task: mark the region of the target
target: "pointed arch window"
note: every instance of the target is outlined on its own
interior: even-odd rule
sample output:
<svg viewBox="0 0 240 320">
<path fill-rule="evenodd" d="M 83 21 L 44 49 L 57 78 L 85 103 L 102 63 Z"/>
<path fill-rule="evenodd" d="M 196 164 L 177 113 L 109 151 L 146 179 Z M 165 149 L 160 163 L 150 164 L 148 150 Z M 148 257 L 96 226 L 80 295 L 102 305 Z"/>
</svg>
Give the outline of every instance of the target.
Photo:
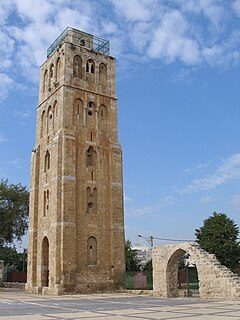
<svg viewBox="0 0 240 320">
<path fill-rule="evenodd" d="M 92 146 L 91 146 L 87 149 L 86 154 L 86 165 L 87 167 L 91 166 L 94 167 L 96 166 L 96 162 L 97 154 L 95 150 L 94 150 Z"/>
<path fill-rule="evenodd" d="M 44 164 L 44 172 L 45 172 L 50 169 L 50 154 L 48 150 L 47 150 L 45 155 Z"/>
<path fill-rule="evenodd" d="M 99 66 L 99 84 L 103 85 L 104 86 L 108 85 L 107 84 L 107 66 L 103 63 L 102 62 Z"/>
<path fill-rule="evenodd" d="M 73 76 L 76 77 L 82 78 L 82 59 L 79 55 L 75 55 L 73 59 Z"/>
<path fill-rule="evenodd" d="M 94 74 L 95 72 L 95 64 L 93 60 L 92 59 L 88 59 L 86 63 L 86 72 L 89 73 Z"/>
<path fill-rule="evenodd" d="M 97 263 L 97 239 L 94 237 L 92 236 L 88 238 L 87 243 L 87 259 L 88 265 L 96 265 Z"/>
</svg>

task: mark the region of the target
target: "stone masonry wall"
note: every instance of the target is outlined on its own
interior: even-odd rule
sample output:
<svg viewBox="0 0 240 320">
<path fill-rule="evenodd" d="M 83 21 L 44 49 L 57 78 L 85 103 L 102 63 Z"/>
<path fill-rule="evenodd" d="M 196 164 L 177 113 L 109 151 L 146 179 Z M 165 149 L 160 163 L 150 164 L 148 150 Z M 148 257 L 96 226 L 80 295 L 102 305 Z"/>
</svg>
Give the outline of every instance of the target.
<svg viewBox="0 0 240 320">
<path fill-rule="evenodd" d="M 177 281 L 177 272 L 179 260 L 184 253 L 188 253 L 192 262 L 196 265 L 198 273 L 200 297 L 204 299 L 236 300 L 240 299 L 240 278 L 233 273 L 226 267 L 220 264 L 220 262 L 216 259 L 215 255 L 207 253 L 207 252 L 194 243 L 182 243 L 175 245 L 166 245 L 157 247 L 153 249 L 153 291 L 154 295 L 166 298 L 169 297 L 174 297 L 178 296 Z"/>
</svg>

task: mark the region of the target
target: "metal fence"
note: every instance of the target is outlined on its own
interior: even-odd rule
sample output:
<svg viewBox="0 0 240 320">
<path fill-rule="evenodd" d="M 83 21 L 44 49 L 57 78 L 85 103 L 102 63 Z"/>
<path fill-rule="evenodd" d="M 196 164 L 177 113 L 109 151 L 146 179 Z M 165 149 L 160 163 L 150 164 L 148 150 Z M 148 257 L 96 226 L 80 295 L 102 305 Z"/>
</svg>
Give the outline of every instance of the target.
<svg viewBox="0 0 240 320">
<path fill-rule="evenodd" d="M 153 288 L 153 281 L 152 272 L 126 272 L 125 275 L 125 288 L 128 289 L 139 289 L 152 290 Z"/>
</svg>

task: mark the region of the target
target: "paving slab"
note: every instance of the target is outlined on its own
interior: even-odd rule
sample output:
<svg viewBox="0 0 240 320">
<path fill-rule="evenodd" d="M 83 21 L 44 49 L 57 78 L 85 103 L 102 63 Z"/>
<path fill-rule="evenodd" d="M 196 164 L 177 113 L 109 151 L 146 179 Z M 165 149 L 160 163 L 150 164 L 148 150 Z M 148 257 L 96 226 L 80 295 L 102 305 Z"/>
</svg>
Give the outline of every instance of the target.
<svg viewBox="0 0 240 320">
<path fill-rule="evenodd" d="M 195 298 L 162 299 L 148 295 L 133 295 L 124 293 L 104 294 L 74 295 L 52 296 L 36 294 L 28 294 L 21 290 L 0 289 L 0 320 L 65 320 L 100 320 L 105 319 L 124 320 L 128 319 L 135 320 L 193 320 L 240 320 L 240 301 L 206 301 Z"/>
</svg>

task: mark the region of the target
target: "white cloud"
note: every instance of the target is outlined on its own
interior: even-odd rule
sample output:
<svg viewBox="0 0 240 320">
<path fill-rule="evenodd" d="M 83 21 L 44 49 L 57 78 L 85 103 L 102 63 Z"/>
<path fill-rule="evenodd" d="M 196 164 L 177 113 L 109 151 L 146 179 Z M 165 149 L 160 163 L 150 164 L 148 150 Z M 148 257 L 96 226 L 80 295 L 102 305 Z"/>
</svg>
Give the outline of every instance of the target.
<svg viewBox="0 0 240 320">
<path fill-rule="evenodd" d="M 190 65 L 199 63 L 201 59 L 199 50 L 198 43 L 188 35 L 188 31 L 190 27 L 187 21 L 181 13 L 176 10 L 174 10 L 164 15 L 160 24 L 156 30 L 153 35 L 153 39 L 150 46 L 149 45 L 148 54 L 150 58 L 160 58 L 164 60 L 169 63 L 174 61 L 178 59 L 185 63 Z"/>
<path fill-rule="evenodd" d="M 212 197 L 208 195 L 207 196 L 201 197 L 199 200 L 200 203 L 205 204 L 210 203 L 212 201 Z"/>
<path fill-rule="evenodd" d="M 125 211 L 126 216 L 130 217 L 134 217 L 143 218 L 155 216 L 158 210 L 156 207 L 146 206 L 145 207 L 139 208 L 131 208 Z"/>
<path fill-rule="evenodd" d="M 0 73 L 0 84 L 1 82 L 0 91 L 0 101 L 4 99 L 8 94 L 8 92 L 14 88 L 16 84 L 16 82 L 10 77 L 6 74 L 4 73 Z"/>
<path fill-rule="evenodd" d="M 110 0 L 114 6 L 115 12 L 120 15 L 125 17 L 127 20 L 134 21 L 140 20 L 143 21 L 147 21 L 149 20 L 151 16 L 151 12 L 149 6 L 149 5 L 153 1 L 148 1 L 148 4 L 146 1 L 140 0 L 130 0 L 132 1 L 126 0 L 120 0 L 122 1 L 116 0 Z"/>
<path fill-rule="evenodd" d="M 240 16 L 240 0 L 235 0 L 232 6 L 233 6 L 233 8 L 236 14 Z"/>
<path fill-rule="evenodd" d="M 4 137 L 0 132 L 0 143 L 4 143 L 5 142 L 9 140 L 5 138 Z"/>
<path fill-rule="evenodd" d="M 21 167 L 21 163 L 19 159 L 15 159 L 8 161 L 8 165 L 11 167 L 16 167 L 14 168 L 20 169 Z"/>
<path fill-rule="evenodd" d="M 174 204 L 176 200 L 175 197 L 168 195 L 166 196 L 164 196 L 158 199 L 158 201 L 161 207 L 162 206 L 167 206 L 172 205 Z"/>
<path fill-rule="evenodd" d="M 223 162 L 219 167 L 214 173 L 202 178 L 194 179 L 191 183 L 181 190 L 180 189 L 180 193 L 191 193 L 197 191 L 208 190 L 213 189 L 231 181 L 240 178 L 240 153 L 237 153 L 224 160 L 223 161 Z"/>
<path fill-rule="evenodd" d="M 234 207 L 236 207 L 239 211 L 240 209 L 240 194 L 236 194 L 232 195 L 230 199 L 230 203 L 234 205 Z"/>
</svg>

